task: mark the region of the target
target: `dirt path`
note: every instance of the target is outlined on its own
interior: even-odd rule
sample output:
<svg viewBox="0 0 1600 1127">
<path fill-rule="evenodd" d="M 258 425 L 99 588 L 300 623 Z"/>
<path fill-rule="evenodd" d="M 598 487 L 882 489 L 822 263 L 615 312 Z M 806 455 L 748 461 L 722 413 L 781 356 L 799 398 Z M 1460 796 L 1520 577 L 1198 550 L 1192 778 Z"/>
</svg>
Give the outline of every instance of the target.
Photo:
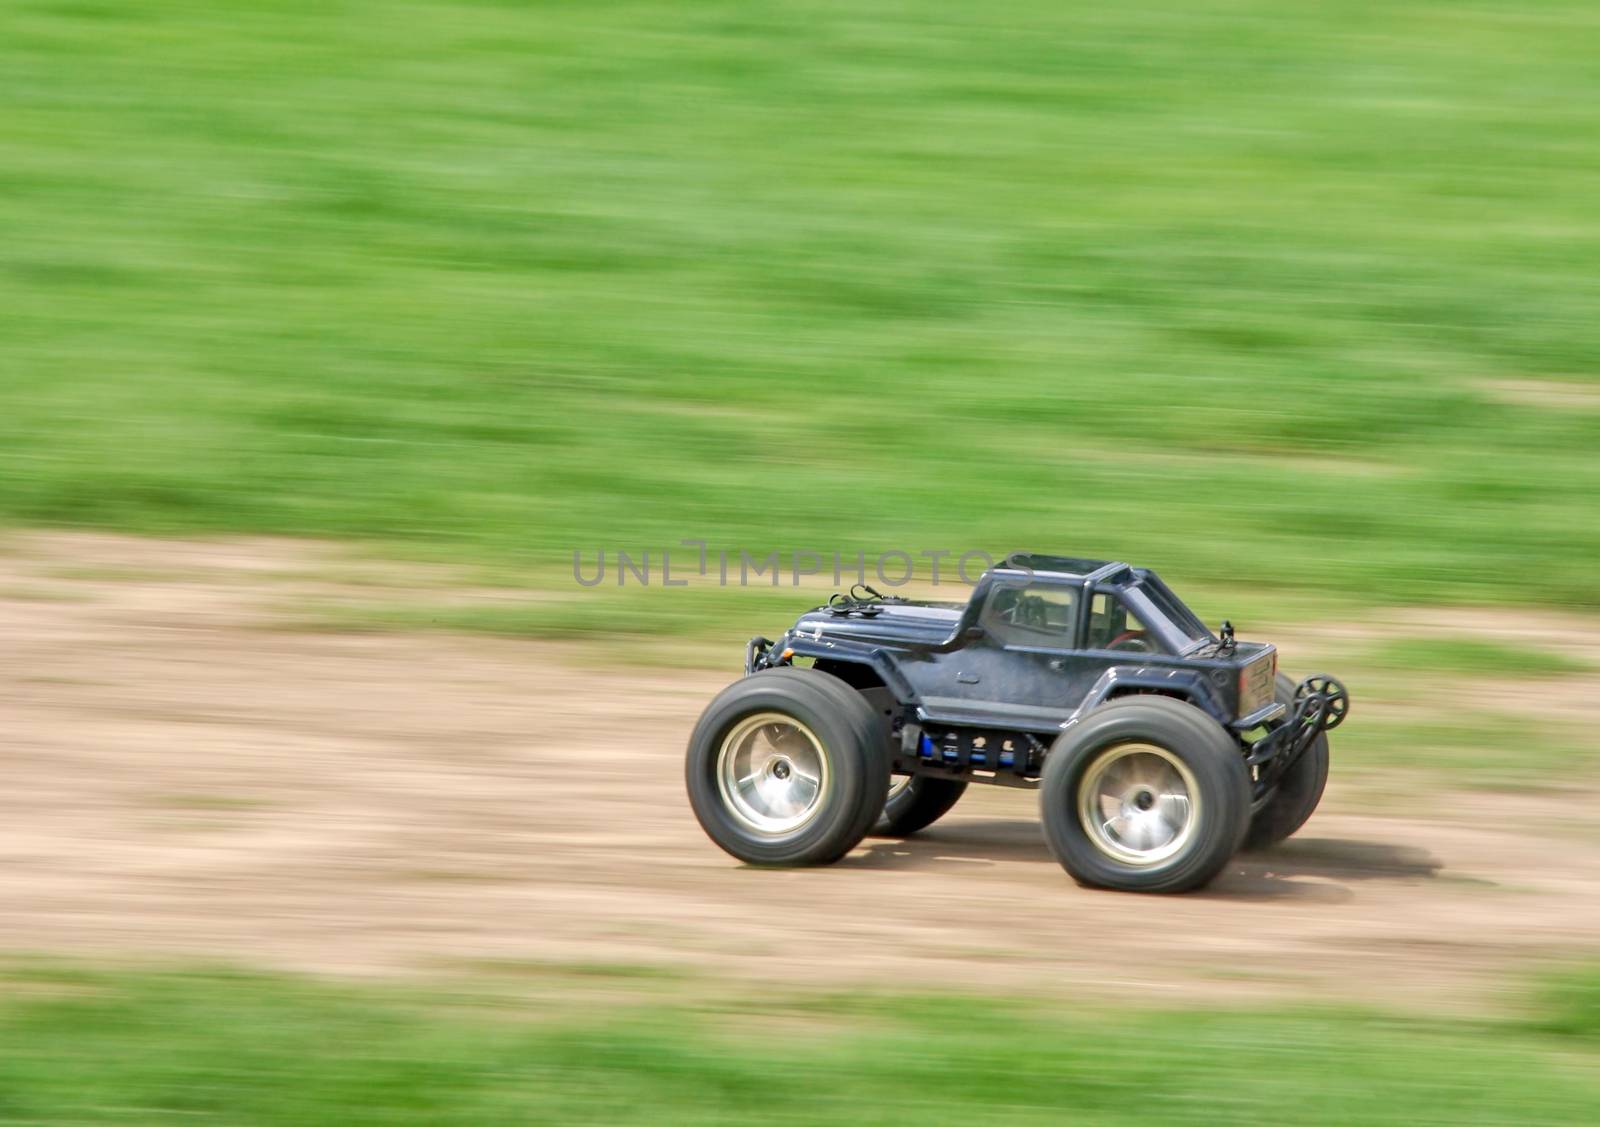
<svg viewBox="0 0 1600 1127">
<path fill-rule="evenodd" d="M 12 538 L 0 558 L 0 743 L 4 751 L 6 815 L 0 827 L 0 951 L 110 955 L 179 954 L 344 974 L 446 972 L 496 960 L 655 964 L 780 984 L 962 985 L 1067 994 L 1255 996 L 1299 992 L 1444 1004 L 1483 994 L 1507 969 L 1600 946 L 1600 814 L 1560 796 L 1416 795 L 1414 820 L 1351 811 L 1338 786 L 1302 838 L 1269 855 L 1240 859 L 1209 893 L 1181 898 L 1139 898 L 1078 890 L 1045 853 L 1029 794 L 977 788 L 948 820 L 911 842 L 871 841 L 832 869 L 771 873 L 740 868 L 703 838 L 682 799 L 681 748 L 697 711 L 731 674 L 666 672 L 647 666 L 585 671 L 562 646 L 456 637 L 317 633 L 290 629 L 278 608 L 340 584 L 334 550 L 270 541 L 194 544 L 58 534 Z"/>
</svg>

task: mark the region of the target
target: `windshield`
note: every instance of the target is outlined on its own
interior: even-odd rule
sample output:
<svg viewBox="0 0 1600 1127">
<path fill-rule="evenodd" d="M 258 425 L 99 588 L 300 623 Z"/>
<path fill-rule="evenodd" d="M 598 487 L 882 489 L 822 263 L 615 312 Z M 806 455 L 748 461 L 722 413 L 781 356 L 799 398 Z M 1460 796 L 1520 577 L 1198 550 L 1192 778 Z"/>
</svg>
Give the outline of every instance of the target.
<svg viewBox="0 0 1600 1127">
<path fill-rule="evenodd" d="M 1158 632 L 1166 634 L 1182 653 L 1213 639 L 1208 628 L 1160 582 L 1152 577 L 1129 585 L 1123 591 L 1123 597 L 1129 608 Z"/>
</svg>

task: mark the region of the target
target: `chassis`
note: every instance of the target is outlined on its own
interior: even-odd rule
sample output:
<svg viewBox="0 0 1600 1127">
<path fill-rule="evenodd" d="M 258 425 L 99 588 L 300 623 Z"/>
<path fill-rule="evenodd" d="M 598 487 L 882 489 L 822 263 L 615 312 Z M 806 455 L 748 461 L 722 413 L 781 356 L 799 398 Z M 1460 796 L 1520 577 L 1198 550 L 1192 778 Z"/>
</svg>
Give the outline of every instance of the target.
<svg viewBox="0 0 1600 1127">
<path fill-rule="evenodd" d="M 1326 734 L 1347 716 L 1350 698 L 1339 681 L 1320 675 L 1292 684 L 1278 673 L 1275 646 L 1236 640 L 1228 622 L 1215 634 L 1151 571 L 1122 563 L 1043 555 L 1016 555 L 984 575 L 965 604 L 911 601 L 858 586 L 805 613 L 779 639 L 753 638 L 745 651 L 745 676 L 711 702 L 690 740 L 687 774 L 691 804 L 709 836 L 732 855 L 757 864 L 825 863 L 843 855 L 868 832 L 911 834 L 944 814 L 972 782 L 1039 788 L 1044 833 L 1056 857 L 1081 884 L 1133 890 L 1176 891 L 1208 883 L 1241 845 L 1268 845 L 1298 830 L 1319 801 L 1329 764 Z"/>
</svg>

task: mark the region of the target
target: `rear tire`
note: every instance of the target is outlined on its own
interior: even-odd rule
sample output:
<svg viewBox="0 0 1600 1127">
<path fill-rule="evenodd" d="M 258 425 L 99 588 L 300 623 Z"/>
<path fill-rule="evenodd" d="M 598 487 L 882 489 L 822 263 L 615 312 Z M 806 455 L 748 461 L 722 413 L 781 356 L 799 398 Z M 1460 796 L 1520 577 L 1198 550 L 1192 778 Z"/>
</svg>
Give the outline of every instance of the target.
<svg viewBox="0 0 1600 1127">
<path fill-rule="evenodd" d="M 805 669 L 783 668 L 758 672 L 728 687 L 707 706 L 690 738 L 686 760 L 686 783 L 691 806 L 704 831 L 719 847 L 740 860 L 757 865 L 808 865 L 832 863 L 856 846 L 884 808 L 889 782 L 888 760 L 879 729 L 880 719 L 858 693 L 830 675 Z"/>
<path fill-rule="evenodd" d="M 1086 886 L 1139 892 L 1180 892 L 1202 887 L 1220 873 L 1239 846 L 1249 821 L 1249 776 L 1236 741 L 1206 714 L 1186 703 L 1163 697 L 1143 695 L 1112 701 L 1070 725 L 1056 741 L 1046 761 L 1040 793 L 1042 823 L 1051 852 L 1074 879 Z"/>
<path fill-rule="evenodd" d="M 1319 735 L 1279 782 L 1253 816 L 1243 847 L 1248 850 L 1266 849 L 1291 836 L 1303 826 L 1316 809 L 1324 792 L 1329 770 L 1330 750 L 1326 732 Z M 1292 708 L 1296 683 L 1280 672 L 1276 679 L 1275 694 L 1278 701 Z"/>
<path fill-rule="evenodd" d="M 969 785 L 965 782 L 934 777 L 913 775 L 907 777 L 903 786 L 895 790 L 893 784 L 882 814 L 871 831 L 874 836 L 905 837 L 926 828 L 953 808 Z"/>
</svg>

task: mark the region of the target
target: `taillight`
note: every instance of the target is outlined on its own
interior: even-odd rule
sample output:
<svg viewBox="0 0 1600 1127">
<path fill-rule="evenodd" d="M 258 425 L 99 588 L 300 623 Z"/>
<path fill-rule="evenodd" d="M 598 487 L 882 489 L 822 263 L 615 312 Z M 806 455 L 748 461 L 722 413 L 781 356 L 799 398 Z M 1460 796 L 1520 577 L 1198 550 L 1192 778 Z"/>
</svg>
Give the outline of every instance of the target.
<svg viewBox="0 0 1600 1127">
<path fill-rule="evenodd" d="M 1275 679 L 1277 663 L 1277 654 L 1275 650 L 1268 654 L 1264 654 L 1239 669 L 1238 677 L 1238 702 L 1241 714 L 1250 714 L 1271 704 L 1275 695 Z"/>
</svg>

